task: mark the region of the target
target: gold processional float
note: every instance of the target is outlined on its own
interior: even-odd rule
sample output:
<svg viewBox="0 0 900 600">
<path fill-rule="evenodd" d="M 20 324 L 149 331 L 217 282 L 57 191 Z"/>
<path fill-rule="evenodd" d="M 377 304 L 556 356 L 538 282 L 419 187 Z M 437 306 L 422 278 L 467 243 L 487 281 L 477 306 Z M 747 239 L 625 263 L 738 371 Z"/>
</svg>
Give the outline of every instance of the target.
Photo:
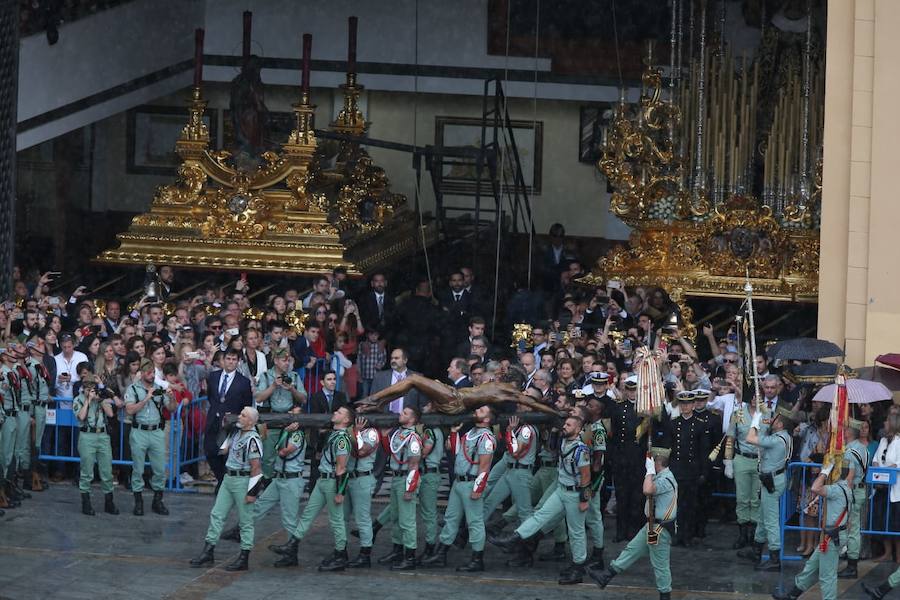
<svg viewBox="0 0 900 600">
<path fill-rule="evenodd" d="M 721 42 L 707 46 L 706 3 L 677 0 L 672 4 L 671 56 L 667 90 L 661 70 L 652 65 L 653 44 L 649 44 L 640 100 L 636 107 L 626 104 L 624 90 L 609 128 L 603 132 L 598 166 L 613 189 L 609 210 L 632 228 L 629 246 L 614 246 L 580 282 L 594 286 L 617 278 L 630 286 L 662 286 L 680 307 L 682 323 L 691 338 L 695 333 L 687 297 L 744 297 L 748 276 L 755 298 L 799 302 L 818 301 L 819 238 L 821 191 L 821 134 L 823 126 L 824 61 L 813 57 L 812 12 L 806 13 L 805 31 L 784 32 L 771 25 L 765 30 L 756 59 L 737 61 Z M 679 17 L 686 6 L 689 13 L 690 39 L 694 40 L 694 11 L 699 12 L 699 43 L 695 52 L 688 48 L 689 67 L 682 69 L 684 19 Z"/>
<path fill-rule="evenodd" d="M 336 154 L 328 157 L 316 138 L 313 120 L 315 106 L 310 103 L 310 76 L 311 34 L 303 35 L 302 82 L 299 102 L 293 106 L 294 125 L 287 141 L 278 148 L 262 152 L 259 161 L 247 168 L 231 150 L 214 150 L 204 116 L 207 104 L 201 91 L 202 73 L 203 29 L 196 31 L 194 83 L 188 106 L 188 121 L 174 147 L 181 161 L 175 183 L 157 188 L 149 211 L 134 218 L 127 231 L 118 235 L 119 247 L 105 251 L 95 259 L 97 263 L 131 265 L 165 264 L 189 268 L 313 275 L 344 266 L 350 276 L 357 276 L 395 261 L 414 252 L 419 243 L 433 244 L 437 235 L 434 227 L 419 228 L 418 218 L 407 206 L 406 197 L 392 192 L 384 170 L 375 165 L 363 146 L 368 126 L 357 103 L 363 87 L 356 82 L 356 17 L 350 17 L 349 57 L 343 109 L 329 127 L 332 131 L 359 137 L 361 142 L 342 142 Z M 244 15 L 244 60 L 249 59 L 249 12 Z M 332 168 L 322 167 L 330 161 Z"/>
</svg>

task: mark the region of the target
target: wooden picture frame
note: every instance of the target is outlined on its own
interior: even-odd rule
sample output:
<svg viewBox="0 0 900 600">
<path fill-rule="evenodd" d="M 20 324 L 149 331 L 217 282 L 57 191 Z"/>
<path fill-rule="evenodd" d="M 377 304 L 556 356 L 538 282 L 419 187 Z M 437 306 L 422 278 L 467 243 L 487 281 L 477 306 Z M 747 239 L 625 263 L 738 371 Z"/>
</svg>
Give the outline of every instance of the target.
<svg viewBox="0 0 900 600">
<path fill-rule="evenodd" d="M 163 106 L 141 106 L 127 112 L 127 146 L 126 171 L 131 174 L 174 175 L 181 161 L 175 150 L 175 145 L 188 121 L 188 113 L 187 108 Z M 203 118 L 209 129 L 211 147 L 216 148 L 216 136 L 217 116 L 213 110 L 207 110 Z"/>
</svg>

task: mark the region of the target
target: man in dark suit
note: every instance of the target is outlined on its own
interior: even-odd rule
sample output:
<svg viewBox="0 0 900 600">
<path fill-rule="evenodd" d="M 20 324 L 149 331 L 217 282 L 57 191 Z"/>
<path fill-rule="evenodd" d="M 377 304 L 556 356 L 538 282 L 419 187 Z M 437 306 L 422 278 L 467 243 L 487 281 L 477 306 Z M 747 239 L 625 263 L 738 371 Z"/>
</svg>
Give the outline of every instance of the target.
<svg viewBox="0 0 900 600">
<path fill-rule="evenodd" d="M 466 339 L 469 320 L 473 315 L 474 301 L 472 294 L 465 290 L 464 278 L 462 272 L 456 271 L 449 276 L 449 288 L 440 291 L 437 298 L 446 316 L 443 336 L 445 356 L 453 354 L 457 346 Z"/>
<path fill-rule="evenodd" d="M 473 387 L 473 383 L 469 377 L 469 367 L 466 359 L 457 357 L 451 360 L 447 370 L 447 376 L 454 388 L 459 389 Z"/>
<path fill-rule="evenodd" d="M 560 274 L 568 267 L 569 261 L 576 258 L 574 254 L 567 246 L 564 225 L 555 222 L 549 229 L 549 245 L 541 248 L 539 265 L 544 281 L 544 290 L 552 293 L 561 287 Z"/>
<path fill-rule="evenodd" d="M 210 373 L 207 379 L 207 384 L 209 407 L 206 423 L 204 446 L 208 464 L 215 475 L 220 486 L 225 474 L 225 457 L 219 454 L 217 438 L 222 426 L 223 417 L 227 414 L 240 414 L 244 407 L 253 406 L 253 394 L 250 380 L 236 371 L 240 356 L 236 349 L 228 349 L 223 358 L 223 370 Z"/>
<path fill-rule="evenodd" d="M 337 377 L 335 371 L 325 370 L 321 376 L 320 384 L 322 388 L 310 396 L 309 407 L 311 413 L 330 414 L 342 407 L 352 408 L 346 393 L 337 390 Z M 319 462 L 317 453 L 310 455 L 311 465 L 309 480 L 307 484 L 310 490 L 314 488 L 319 474 L 318 466 Z M 320 431 L 311 432 L 310 447 L 319 451 Z"/>
<path fill-rule="evenodd" d="M 419 374 L 407 369 L 408 355 L 405 349 L 395 348 L 390 355 L 390 363 L 391 369 L 376 372 L 373 381 L 371 393 L 374 394 L 407 377 L 412 374 Z M 406 394 L 388 403 L 388 411 L 398 415 L 405 408 L 412 408 L 421 413 L 425 405 L 429 403 L 428 399 L 420 395 L 417 390 L 412 390 Z M 382 484 L 388 456 L 381 445 L 378 445 L 374 470 L 377 478 L 375 490 L 373 494 L 378 492 Z"/>
<path fill-rule="evenodd" d="M 454 355 L 461 357 L 467 357 L 474 353 L 471 348 L 474 339 L 485 335 L 486 322 L 484 318 L 479 316 L 474 316 L 470 318 L 468 326 L 468 337 L 457 345 Z M 486 354 L 490 355 L 490 343 L 488 346 Z"/>
<path fill-rule="evenodd" d="M 395 298 L 387 293 L 387 279 L 383 273 L 375 273 L 372 277 L 370 283 L 370 289 L 357 298 L 357 303 L 363 323 L 367 326 L 375 328 L 382 332 L 385 339 L 390 339 L 395 309 Z"/>
</svg>

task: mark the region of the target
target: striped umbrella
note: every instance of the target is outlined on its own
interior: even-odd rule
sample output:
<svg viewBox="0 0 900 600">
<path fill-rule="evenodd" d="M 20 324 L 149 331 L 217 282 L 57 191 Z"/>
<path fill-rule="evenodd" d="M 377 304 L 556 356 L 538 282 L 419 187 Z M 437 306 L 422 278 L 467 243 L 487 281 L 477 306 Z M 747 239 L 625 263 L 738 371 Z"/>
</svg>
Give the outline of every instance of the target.
<svg viewBox="0 0 900 600">
<path fill-rule="evenodd" d="M 857 379 L 848 379 L 845 383 L 847 402 L 850 404 L 865 404 L 892 399 L 892 394 L 884 384 L 880 382 Z M 831 403 L 835 400 L 838 390 L 838 384 L 831 384 L 825 386 L 819 390 L 813 398 L 813 401 Z"/>
</svg>

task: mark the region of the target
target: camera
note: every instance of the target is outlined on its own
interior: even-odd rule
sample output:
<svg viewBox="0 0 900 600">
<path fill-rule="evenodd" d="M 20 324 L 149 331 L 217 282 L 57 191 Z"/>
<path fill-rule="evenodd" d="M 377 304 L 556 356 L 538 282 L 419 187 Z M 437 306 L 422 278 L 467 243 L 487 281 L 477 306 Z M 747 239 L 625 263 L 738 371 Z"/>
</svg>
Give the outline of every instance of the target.
<svg viewBox="0 0 900 600">
<path fill-rule="evenodd" d="M 675 353 L 669 353 L 667 358 L 670 363 L 680 361 L 681 357 L 681 354 Z"/>
<path fill-rule="evenodd" d="M 190 360 L 196 360 L 200 358 L 201 354 L 199 351 L 190 351 L 192 352 L 187 352 L 183 355 Z"/>
<path fill-rule="evenodd" d="M 157 388 L 153 390 L 152 395 L 152 396 L 156 397 L 160 397 L 164 396 L 166 392 L 162 389 L 161 388 Z"/>
<path fill-rule="evenodd" d="M 281 376 L 281 380 L 283 384 L 288 385 L 292 385 L 293 381 L 292 377 L 288 374 L 284 374 L 282 375 Z"/>
<path fill-rule="evenodd" d="M 183 333 L 192 333 L 193 331 L 192 327 L 189 325 L 183 325 L 179 327 L 179 331 Z"/>
<path fill-rule="evenodd" d="M 99 325 L 91 325 L 90 328 L 90 332 L 95 335 L 100 333 L 101 331 L 101 326 Z"/>
</svg>

